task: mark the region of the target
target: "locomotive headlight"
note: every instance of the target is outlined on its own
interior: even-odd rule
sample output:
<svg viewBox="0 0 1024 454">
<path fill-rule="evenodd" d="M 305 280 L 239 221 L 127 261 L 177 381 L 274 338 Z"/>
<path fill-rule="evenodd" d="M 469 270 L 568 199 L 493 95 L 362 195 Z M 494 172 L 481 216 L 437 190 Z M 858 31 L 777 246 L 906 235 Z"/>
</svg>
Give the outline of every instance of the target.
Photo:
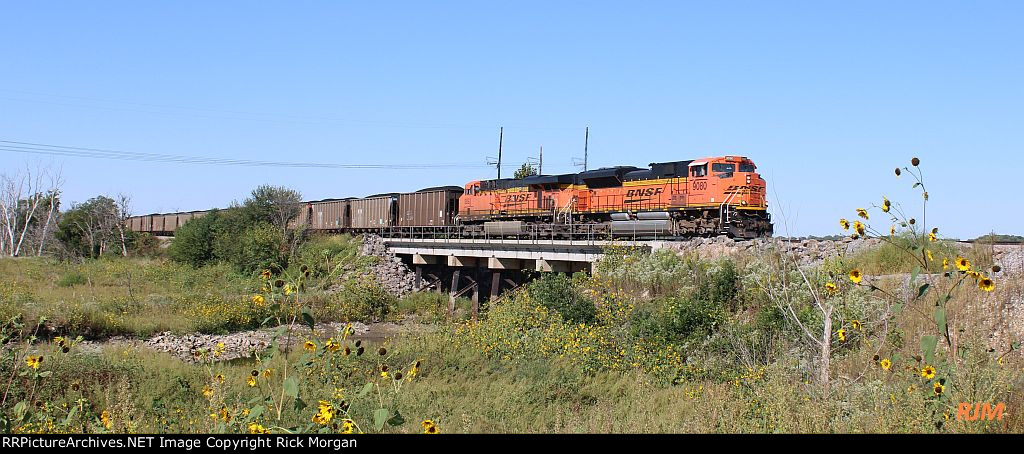
<svg viewBox="0 0 1024 454">
<path fill-rule="evenodd" d="M 750 175 L 747 175 L 746 178 L 746 183 L 749 184 L 750 184 L 751 180 Z"/>
</svg>

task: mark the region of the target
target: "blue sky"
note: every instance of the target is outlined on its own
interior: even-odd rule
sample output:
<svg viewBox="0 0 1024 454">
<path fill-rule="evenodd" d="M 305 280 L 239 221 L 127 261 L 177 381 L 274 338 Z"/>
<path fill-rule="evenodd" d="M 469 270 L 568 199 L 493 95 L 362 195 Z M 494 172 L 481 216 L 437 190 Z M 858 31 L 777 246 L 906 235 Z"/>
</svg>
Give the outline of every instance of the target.
<svg viewBox="0 0 1024 454">
<path fill-rule="evenodd" d="M 491 177 L 495 170 L 477 166 L 496 153 L 499 126 L 505 126 L 505 162 L 517 165 L 544 145 L 546 173 L 572 171 L 572 157 L 582 157 L 583 127 L 590 126 L 590 166 L 635 165 L 712 155 L 739 154 L 753 158 L 770 184 L 777 219 L 784 209 L 793 234 L 837 234 L 837 219 L 882 197 L 918 203 L 906 179 L 896 180 L 891 169 L 920 156 L 932 198 L 928 218 L 950 236 L 971 237 L 991 231 L 1021 234 L 1022 210 L 1005 209 L 1017 201 L 1017 176 L 1024 135 L 1024 3 L 1007 1 L 795 2 L 447 2 L 91 2 L 3 1 L 0 43 L 0 140 L 143 152 L 245 159 L 366 164 L 463 163 L 466 167 L 423 170 L 342 170 L 215 166 L 47 157 L 0 151 L 0 171 L 10 173 L 30 162 L 63 166 L 66 201 L 81 201 L 98 194 L 131 193 L 136 213 L 203 209 L 240 200 L 258 183 L 293 186 L 310 199 L 402 191 Z"/>
</svg>

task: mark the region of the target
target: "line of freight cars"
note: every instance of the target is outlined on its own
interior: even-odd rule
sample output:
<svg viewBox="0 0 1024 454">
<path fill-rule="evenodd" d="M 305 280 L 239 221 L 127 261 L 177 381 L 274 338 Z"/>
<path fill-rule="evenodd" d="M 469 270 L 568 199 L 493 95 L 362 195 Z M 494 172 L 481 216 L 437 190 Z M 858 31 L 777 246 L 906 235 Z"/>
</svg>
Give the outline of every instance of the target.
<svg viewBox="0 0 1024 454">
<path fill-rule="evenodd" d="M 310 231 L 359 233 L 377 231 L 390 236 L 405 236 L 425 232 L 463 237 L 567 238 L 586 237 L 682 238 L 694 236 L 726 235 L 735 238 L 753 238 L 771 235 L 773 230 L 766 195 L 766 182 L 757 171 L 753 161 L 743 156 L 718 156 L 692 160 L 652 163 L 646 168 L 619 166 L 570 174 L 470 181 L 464 187 L 448 186 L 430 188 L 411 193 L 389 193 L 360 198 L 331 199 L 306 202 L 291 227 L 305 226 Z M 149 215 L 130 219 L 130 226 L 133 230 L 171 236 L 184 222 L 204 212 Z"/>
<path fill-rule="evenodd" d="M 323 231 L 374 231 L 382 228 L 399 227 L 426 230 L 454 226 L 458 215 L 458 200 L 465 190 L 457 185 L 424 189 L 411 193 L 397 193 L 379 194 L 361 198 L 328 199 L 304 202 L 298 217 L 289 223 L 292 228 L 305 225 L 308 230 Z M 170 236 L 187 221 L 204 215 L 210 211 L 183 212 L 137 216 L 128 219 L 129 230 L 149 233 L 159 236 Z"/>
</svg>

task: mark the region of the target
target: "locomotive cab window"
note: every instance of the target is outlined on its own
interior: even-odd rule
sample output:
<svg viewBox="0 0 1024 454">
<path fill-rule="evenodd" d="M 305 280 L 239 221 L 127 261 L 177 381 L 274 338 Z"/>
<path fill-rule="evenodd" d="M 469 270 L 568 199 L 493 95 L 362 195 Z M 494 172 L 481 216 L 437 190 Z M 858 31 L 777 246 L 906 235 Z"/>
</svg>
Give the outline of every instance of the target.
<svg viewBox="0 0 1024 454">
<path fill-rule="evenodd" d="M 704 165 L 692 166 L 690 168 L 690 173 L 691 177 L 703 177 L 707 175 L 707 164 L 702 164 Z"/>
<path fill-rule="evenodd" d="M 729 163 L 713 163 L 712 168 L 713 172 L 718 173 L 731 173 L 735 171 L 735 164 Z"/>
<path fill-rule="evenodd" d="M 748 163 L 743 163 L 745 164 L 740 164 L 739 169 L 740 172 L 754 172 L 756 167 L 752 164 Z"/>
</svg>

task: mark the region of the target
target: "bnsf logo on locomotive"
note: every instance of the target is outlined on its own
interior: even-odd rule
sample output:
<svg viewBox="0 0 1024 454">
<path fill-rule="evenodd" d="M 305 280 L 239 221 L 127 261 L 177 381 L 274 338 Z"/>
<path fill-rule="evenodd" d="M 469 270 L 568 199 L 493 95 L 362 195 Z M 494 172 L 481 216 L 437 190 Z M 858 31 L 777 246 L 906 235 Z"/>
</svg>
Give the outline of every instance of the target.
<svg viewBox="0 0 1024 454">
<path fill-rule="evenodd" d="M 519 202 L 523 202 L 529 200 L 529 193 L 524 193 L 522 194 L 515 194 L 506 196 L 505 203 Z"/>
<path fill-rule="evenodd" d="M 658 195 L 663 193 L 663 188 L 649 188 L 629 190 L 627 192 L 626 197 L 648 197 Z"/>
<path fill-rule="evenodd" d="M 762 188 L 759 186 L 737 185 L 732 185 L 727 188 L 725 192 L 735 192 L 744 190 L 748 190 L 753 193 L 760 192 Z"/>
</svg>

